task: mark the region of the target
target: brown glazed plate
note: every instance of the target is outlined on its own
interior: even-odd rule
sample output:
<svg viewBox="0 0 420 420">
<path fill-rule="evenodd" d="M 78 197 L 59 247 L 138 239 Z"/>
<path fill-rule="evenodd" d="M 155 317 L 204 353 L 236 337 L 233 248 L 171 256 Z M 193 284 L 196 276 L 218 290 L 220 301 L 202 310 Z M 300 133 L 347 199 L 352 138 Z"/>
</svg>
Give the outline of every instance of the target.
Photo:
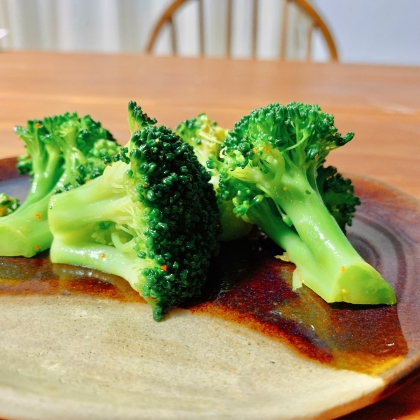
<svg viewBox="0 0 420 420">
<path fill-rule="evenodd" d="M 122 279 L 85 268 L 50 264 L 47 252 L 31 259 L 0 257 L 0 418 L 15 419 L 318 419 L 334 418 L 375 402 L 418 373 L 420 365 L 420 288 L 416 285 L 420 274 L 420 202 L 386 185 L 353 175 L 356 191 L 362 201 L 352 226 L 348 231 L 349 239 L 364 257 L 380 271 L 396 290 L 398 301 L 396 306 L 369 307 L 340 304 L 328 305 L 305 287 L 293 292 L 290 286 L 293 266 L 273 258 L 280 251 L 261 235 L 226 245 L 214 263 L 205 297 L 174 310 L 160 323 L 153 322 L 150 309 Z M 29 179 L 16 175 L 15 159 L 0 160 L 0 190 L 24 198 Z"/>
</svg>

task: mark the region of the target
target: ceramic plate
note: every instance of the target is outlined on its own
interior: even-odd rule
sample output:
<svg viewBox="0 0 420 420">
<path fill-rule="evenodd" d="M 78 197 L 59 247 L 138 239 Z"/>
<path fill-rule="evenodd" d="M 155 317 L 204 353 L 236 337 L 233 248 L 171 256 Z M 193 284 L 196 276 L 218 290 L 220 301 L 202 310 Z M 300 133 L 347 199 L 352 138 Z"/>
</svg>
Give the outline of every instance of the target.
<svg viewBox="0 0 420 420">
<path fill-rule="evenodd" d="M 420 365 L 420 289 L 416 284 L 420 271 L 420 206 L 417 201 L 383 184 L 355 176 L 354 183 L 363 203 L 348 234 L 355 247 L 396 289 L 398 305 L 393 307 L 360 307 L 341 304 L 329 305 L 305 288 L 292 292 L 290 282 L 293 266 L 273 258 L 279 251 L 269 241 L 257 236 L 225 246 L 214 266 L 205 299 L 193 302 L 175 310 L 160 323 L 153 322 L 149 307 L 119 278 L 82 268 L 50 264 L 47 252 L 31 259 L 0 257 L 0 418 L 11 419 L 248 419 L 327 419 L 348 413 L 378 400 L 416 372 Z M 0 161 L 0 191 L 24 197 L 29 181 L 16 175 L 13 158 Z"/>
</svg>

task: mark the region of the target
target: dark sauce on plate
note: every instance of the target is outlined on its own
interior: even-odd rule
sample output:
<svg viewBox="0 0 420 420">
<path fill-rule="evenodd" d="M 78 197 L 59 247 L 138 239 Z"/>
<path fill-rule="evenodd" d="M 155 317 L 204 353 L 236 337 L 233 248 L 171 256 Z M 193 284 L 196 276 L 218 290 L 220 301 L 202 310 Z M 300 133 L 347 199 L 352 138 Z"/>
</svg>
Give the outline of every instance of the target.
<svg viewBox="0 0 420 420">
<path fill-rule="evenodd" d="M 223 246 L 218 258 L 214 261 L 204 295 L 200 300 L 192 300 L 183 306 L 197 316 L 203 314 L 222 318 L 244 326 L 286 344 L 308 358 L 333 367 L 347 369 L 370 374 L 377 374 L 400 362 L 407 352 L 407 345 L 401 330 L 396 306 L 362 306 L 342 304 L 328 304 L 306 287 L 292 291 L 291 282 L 294 265 L 273 258 L 280 252 L 268 239 L 259 237 Z M 102 299 L 112 299 L 124 303 L 146 303 L 122 278 L 79 267 L 51 264 L 46 252 L 32 259 L 0 257 L 0 295 L 62 295 L 83 294 Z"/>
<path fill-rule="evenodd" d="M 272 338 L 286 343 L 307 357 L 338 368 L 348 369 L 371 374 L 377 374 L 400 362 L 408 350 L 398 318 L 397 306 L 377 306 L 355 305 L 341 303 L 329 304 L 305 286 L 296 290 L 292 290 L 292 275 L 295 265 L 273 258 L 281 252 L 270 240 L 259 237 L 252 241 L 238 241 L 233 247 L 231 243 L 224 247 L 215 267 L 219 270 L 220 286 L 216 291 L 210 292 L 207 300 L 192 306 L 190 310 L 195 314 L 204 313 L 221 317 L 246 326 Z"/>
</svg>

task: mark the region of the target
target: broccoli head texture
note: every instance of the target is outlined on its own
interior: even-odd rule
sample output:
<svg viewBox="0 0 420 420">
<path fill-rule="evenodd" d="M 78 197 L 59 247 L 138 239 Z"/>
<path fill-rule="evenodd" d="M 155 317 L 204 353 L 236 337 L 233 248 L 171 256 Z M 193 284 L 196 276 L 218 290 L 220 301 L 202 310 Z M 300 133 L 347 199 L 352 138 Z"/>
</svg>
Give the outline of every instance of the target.
<svg viewBox="0 0 420 420">
<path fill-rule="evenodd" d="M 26 127 L 15 127 L 15 131 L 19 138 L 25 143 L 26 153 L 18 158 L 17 167 L 20 174 L 30 174 L 30 187 L 28 195 L 20 207 L 10 214 L 3 217 L 0 222 L 0 256 L 20 256 L 30 257 L 50 247 L 52 238 L 47 219 L 48 203 L 51 195 L 75 188 L 100 175 L 106 166 L 104 159 L 118 153 L 120 148 L 108 130 L 104 129 L 99 122 L 95 121 L 89 116 L 80 117 L 75 113 L 67 113 L 38 120 L 29 120 Z"/>
<path fill-rule="evenodd" d="M 336 204 L 334 199 L 343 195 L 352 196 L 353 192 L 350 186 L 331 169 L 320 169 L 329 153 L 349 142 L 353 137 L 353 132 L 341 136 L 334 124 L 334 117 L 321 111 L 320 106 L 298 103 L 289 103 L 288 105 L 272 104 L 253 111 L 239 121 L 229 133 L 221 148 L 221 158 L 223 165 L 220 169 L 219 195 L 223 200 L 232 201 L 235 213 L 245 220 L 256 224 L 286 252 L 285 258 L 297 265 L 293 277 L 293 287 L 300 287 L 303 283 L 314 291 L 328 302 L 342 301 L 357 304 L 394 304 L 396 300 L 393 289 L 372 266 L 365 262 L 347 239 L 341 227 L 351 219 L 357 199 L 352 199 L 346 208 Z M 344 220 L 336 221 L 328 210 L 327 205 L 333 214 L 338 210 L 345 210 Z M 319 172 L 322 176 L 318 184 L 317 179 Z M 325 189 L 331 191 L 325 196 Z"/>
<path fill-rule="evenodd" d="M 210 176 L 198 161 L 191 147 L 167 127 L 153 125 L 157 121 L 148 117 L 135 102 L 130 102 L 128 107 L 131 138 L 129 142 L 114 159 L 101 176 L 78 188 L 52 197 L 48 216 L 54 238 L 50 253 L 52 262 L 85 266 L 123 277 L 151 305 L 154 319 L 159 320 L 173 307 L 191 297 L 199 295 L 206 280 L 211 258 L 217 253 L 220 224 L 214 189 L 209 182 Z"/>
<path fill-rule="evenodd" d="M 356 210 L 356 206 L 361 204 L 360 199 L 354 194 L 354 187 L 350 179 L 345 178 L 339 173 L 335 167 L 331 166 L 320 166 L 317 171 L 316 184 L 318 190 L 325 205 L 340 227 L 345 232 L 347 226 L 352 226 L 352 220 Z"/>
<path fill-rule="evenodd" d="M 210 120 L 208 116 L 203 113 L 192 119 L 183 122 L 179 124 L 176 130 L 177 134 L 186 142 L 191 145 L 199 161 L 209 172 L 211 176 L 210 182 L 217 193 L 218 189 L 220 175 L 218 169 L 221 164 L 219 160 L 221 145 L 227 136 L 228 131 Z M 217 196 L 222 229 L 219 240 L 224 241 L 231 241 L 248 235 L 252 229 L 252 225 L 244 221 L 233 213 L 233 203 L 230 201 L 222 200 Z"/>
<path fill-rule="evenodd" d="M 219 154 L 221 145 L 229 131 L 219 126 L 218 126 L 216 122 L 212 122 L 206 114 L 202 113 L 192 119 L 183 121 L 176 129 L 176 133 L 185 141 L 192 146 L 199 161 L 202 165 L 206 167 L 210 156 L 218 156 Z"/>
</svg>

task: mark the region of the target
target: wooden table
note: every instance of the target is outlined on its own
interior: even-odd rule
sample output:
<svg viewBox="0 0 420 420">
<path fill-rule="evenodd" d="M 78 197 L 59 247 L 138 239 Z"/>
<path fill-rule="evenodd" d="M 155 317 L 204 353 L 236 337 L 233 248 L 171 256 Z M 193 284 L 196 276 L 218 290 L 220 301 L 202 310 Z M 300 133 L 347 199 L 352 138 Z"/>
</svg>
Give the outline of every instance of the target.
<svg viewBox="0 0 420 420">
<path fill-rule="evenodd" d="M 365 175 L 385 182 L 420 200 L 420 67 L 362 66 L 358 65 L 284 63 L 248 61 L 231 61 L 223 59 L 183 59 L 134 56 L 41 53 L 33 52 L 0 53 L 0 158 L 15 156 L 23 151 L 23 145 L 14 138 L 13 125 L 24 124 L 29 119 L 75 110 L 80 114 L 88 113 L 100 121 L 124 144 L 128 138 L 126 108 L 128 100 L 136 100 L 148 114 L 157 118 L 160 124 L 174 127 L 181 121 L 204 111 L 221 125 L 229 128 L 242 116 L 252 109 L 273 102 L 299 101 L 319 104 L 323 110 L 334 114 L 340 132 L 354 131 L 356 135 L 353 141 L 342 149 L 334 152 L 327 162 L 338 166 L 342 172 Z M 420 419 L 420 379 L 380 402 L 344 418 L 349 419 Z"/>
</svg>

